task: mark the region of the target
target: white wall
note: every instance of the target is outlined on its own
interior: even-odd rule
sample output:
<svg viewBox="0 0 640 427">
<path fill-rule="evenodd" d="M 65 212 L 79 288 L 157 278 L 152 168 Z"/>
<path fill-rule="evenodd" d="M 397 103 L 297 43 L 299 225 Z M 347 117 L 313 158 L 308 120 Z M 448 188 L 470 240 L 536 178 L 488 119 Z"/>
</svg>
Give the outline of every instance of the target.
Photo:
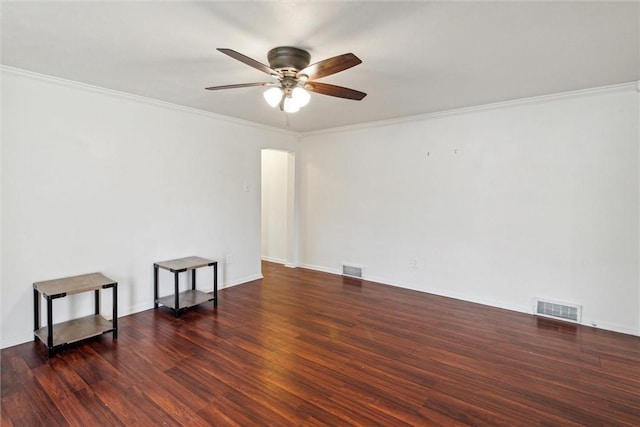
<svg viewBox="0 0 640 427">
<path fill-rule="evenodd" d="M 220 266 L 221 288 L 260 277 L 260 168 L 261 148 L 268 147 L 296 150 L 297 137 L 290 133 L 244 123 L 157 102 L 46 78 L 3 68 L 2 77 L 2 219 L 1 346 L 5 347 L 32 339 L 33 322 L 32 282 L 99 271 L 119 282 L 120 316 L 153 307 L 153 262 L 191 255 L 224 260 L 226 255 L 233 254 L 233 264 Z M 70 297 L 54 302 L 54 320 L 59 321 L 89 313 L 91 309 L 90 295 Z M 212 288 L 211 270 L 198 270 L 198 281 L 203 289 Z M 172 276 L 161 271 L 161 293 L 170 293 Z M 105 292 L 104 309 L 109 314 L 111 292 Z"/>
<path fill-rule="evenodd" d="M 295 168 L 301 173 L 295 194 L 303 201 L 294 218 L 288 227 L 301 226 L 301 263 L 309 267 L 336 272 L 343 261 L 364 264 L 366 278 L 530 313 L 533 296 L 583 304 L 585 323 L 636 334 L 640 333 L 639 238 L 639 94 L 628 86 L 375 125 L 303 135 L 301 148 L 295 135 L 148 100 L 46 78 L 3 68 L 1 161 L 0 346 L 5 347 L 32 339 L 32 282 L 100 270 L 120 283 L 120 316 L 153 307 L 152 262 L 193 254 L 220 259 L 233 253 L 233 264 L 220 266 L 223 287 L 260 277 L 260 163 L 262 147 L 297 151 Z M 89 295 L 56 300 L 56 322 L 91 312 Z M 210 271 L 198 272 L 199 284 L 210 287 Z M 161 274 L 162 289 L 168 292 L 172 277 Z M 110 306 L 109 292 L 105 292 L 105 312 Z"/>
<path fill-rule="evenodd" d="M 365 278 L 433 293 L 531 313 L 534 296 L 583 305 L 583 322 L 605 328 L 640 335 L 639 237 L 639 97 L 631 84 L 617 87 L 499 105 L 384 124 L 308 134 L 301 139 L 301 263 L 312 268 L 337 272 L 343 261 L 362 264 Z"/>
<path fill-rule="evenodd" d="M 285 264 L 287 257 L 287 221 L 288 181 L 288 152 L 267 149 L 262 151 L 262 259 Z"/>
</svg>

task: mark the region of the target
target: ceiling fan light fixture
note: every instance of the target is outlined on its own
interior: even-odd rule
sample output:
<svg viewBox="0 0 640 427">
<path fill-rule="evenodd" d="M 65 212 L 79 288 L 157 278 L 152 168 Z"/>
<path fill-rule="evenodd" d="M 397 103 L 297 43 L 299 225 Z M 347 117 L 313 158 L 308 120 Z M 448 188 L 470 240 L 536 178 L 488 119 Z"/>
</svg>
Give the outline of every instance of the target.
<svg viewBox="0 0 640 427">
<path fill-rule="evenodd" d="M 299 111 L 300 107 L 300 106 L 296 101 L 295 99 L 289 96 L 288 96 L 284 99 L 284 103 L 283 108 L 286 113 L 294 113 Z"/>
<path fill-rule="evenodd" d="M 293 89 L 292 93 L 292 97 L 300 108 L 306 106 L 309 102 L 310 98 L 310 94 L 304 89 L 301 87 L 297 87 Z"/>
<path fill-rule="evenodd" d="M 282 89 L 278 87 L 274 87 L 265 91 L 263 95 L 268 104 L 272 107 L 276 107 L 281 101 L 283 94 Z"/>
<path fill-rule="evenodd" d="M 310 100 L 310 92 L 335 97 L 360 101 L 365 97 L 366 93 L 327 83 L 316 82 L 317 79 L 332 75 L 360 64 L 362 61 L 352 53 L 347 53 L 326 59 L 310 65 L 310 55 L 306 50 L 289 46 L 282 46 L 269 50 L 268 55 L 268 66 L 254 59 L 228 48 L 217 48 L 220 52 L 230 57 L 277 79 L 278 83 L 272 81 L 234 84 L 206 87 L 205 90 L 214 90 L 253 87 L 276 86 L 265 91 L 263 95 L 268 104 L 273 107 L 279 106 L 280 110 L 289 113 L 295 113 L 302 107 L 306 106 Z"/>
</svg>

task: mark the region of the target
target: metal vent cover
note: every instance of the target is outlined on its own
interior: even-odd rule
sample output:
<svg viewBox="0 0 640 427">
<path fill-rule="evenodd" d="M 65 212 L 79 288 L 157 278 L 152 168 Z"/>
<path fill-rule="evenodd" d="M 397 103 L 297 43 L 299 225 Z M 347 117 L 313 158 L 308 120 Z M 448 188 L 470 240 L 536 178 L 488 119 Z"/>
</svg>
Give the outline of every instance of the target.
<svg viewBox="0 0 640 427">
<path fill-rule="evenodd" d="M 546 317 L 568 321 L 578 323 L 581 321 L 581 313 L 582 309 L 580 305 L 552 301 L 541 299 L 536 300 L 535 314 Z"/>
<path fill-rule="evenodd" d="M 342 267 L 342 275 L 350 277 L 361 278 L 362 278 L 362 274 L 363 268 L 360 266 L 349 264 L 343 264 Z"/>
</svg>

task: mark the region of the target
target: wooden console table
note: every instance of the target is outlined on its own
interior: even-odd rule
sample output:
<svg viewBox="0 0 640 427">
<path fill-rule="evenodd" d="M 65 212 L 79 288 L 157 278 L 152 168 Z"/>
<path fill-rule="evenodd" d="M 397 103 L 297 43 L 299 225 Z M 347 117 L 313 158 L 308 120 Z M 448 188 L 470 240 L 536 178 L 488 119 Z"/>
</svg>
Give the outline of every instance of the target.
<svg viewBox="0 0 640 427">
<path fill-rule="evenodd" d="M 89 274 L 33 283 L 34 309 L 34 340 L 40 339 L 46 346 L 50 358 L 55 350 L 68 344 L 110 332 L 114 333 L 112 338 L 117 338 L 117 282 L 99 273 Z M 76 319 L 53 325 L 53 300 L 75 294 L 94 290 L 94 315 Z M 110 321 L 100 315 L 100 289 L 112 288 L 113 297 L 113 307 L 112 320 Z M 47 327 L 40 327 L 40 293 L 47 301 Z"/>
<path fill-rule="evenodd" d="M 179 317 L 181 310 L 212 300 L 216 308 L 218 300 L 217 295 L 217 261 L 192 256 L 184 258 L 154 263 L 154 306 L 157 310 L 159 303 L 175 311 L 175 316 Z M 196 268 L 213 266 L 213 295 L 196 290 Z M 163 297 L 159 297 L 158 292 L 158 272 L 160 268 L 167 270 L 174 274 L 174 294 Z M 190 270 L 192 271 L 191 289 L 183 292 L 179 292 L 179 273 L 184 272 Z"/>
</svg>

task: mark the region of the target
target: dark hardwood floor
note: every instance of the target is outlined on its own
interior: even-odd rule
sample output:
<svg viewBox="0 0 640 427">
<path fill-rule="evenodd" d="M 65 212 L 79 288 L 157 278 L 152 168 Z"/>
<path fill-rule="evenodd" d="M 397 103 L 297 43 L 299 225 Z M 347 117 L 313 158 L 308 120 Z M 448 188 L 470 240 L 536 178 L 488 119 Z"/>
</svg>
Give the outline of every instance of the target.
<svg viewBox="0 0 640 427">
<path fill-rule="evenodd" d="M 262 264 L 265 279 L 222 290 L 216 310 L 209 303 L 190 310 L 177 319 L 167 309 L 151 310 L 120 318 L 118 340 L 106 335 L 66 349 L 48 361 L 43 345 L 32 342 L 1 350 L 1 426 L 217 425 L 268 426 L 307 425 L 380 425 L 601 426 L 640 426 L 640 338 L 584 327 L 542 320 L 532 316 L 303 269 L 290 269 L 271 263 Z"/>
</svg>

